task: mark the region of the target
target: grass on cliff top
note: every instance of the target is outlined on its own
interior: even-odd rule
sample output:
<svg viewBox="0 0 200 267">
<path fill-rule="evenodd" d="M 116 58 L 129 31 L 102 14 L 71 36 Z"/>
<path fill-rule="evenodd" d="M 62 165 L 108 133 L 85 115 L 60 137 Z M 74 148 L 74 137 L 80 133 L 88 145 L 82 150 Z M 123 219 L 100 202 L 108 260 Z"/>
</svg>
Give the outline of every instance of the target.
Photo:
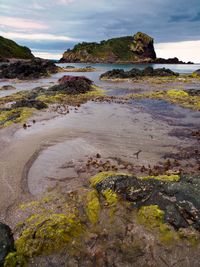
<svg viewBox="0 0 200 267">
<path fill-rule="evenodd" d="M 31 51 L 29 48 L 22 46 L 19 45 L 13 41 L 5 38 L 1 36 L 0 37 L 0 57 L 5 58 L 16 58 L 29 59 L 33 58 L 33 54 L 32 56 Z"/>
</svg>

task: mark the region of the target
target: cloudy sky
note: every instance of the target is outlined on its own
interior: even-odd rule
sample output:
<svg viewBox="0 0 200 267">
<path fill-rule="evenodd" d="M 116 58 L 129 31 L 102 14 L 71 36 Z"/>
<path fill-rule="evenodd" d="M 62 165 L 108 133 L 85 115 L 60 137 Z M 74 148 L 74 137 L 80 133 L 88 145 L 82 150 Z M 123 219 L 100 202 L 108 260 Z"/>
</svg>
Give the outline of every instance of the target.
<svg viewBox="0 0 200 267">
<path fill-rule="evenodd" d="M 109 38 L 128 35 L 132 35 L 138 31 L 142 31 L 154 37 L 157 56 L 166 58 L 176 56 L 185 61 L 191 60 L 195 62 L 200 62 L 200 0 L 100 0 L 0 0 L 0 35 L 14 40 L 21 44 L 30 47 L 35 55 L 47 58 L 59 58 L 64 51 L 72 47 L 76 43 L 82 41 L 98 41 Z"/>
</svg>

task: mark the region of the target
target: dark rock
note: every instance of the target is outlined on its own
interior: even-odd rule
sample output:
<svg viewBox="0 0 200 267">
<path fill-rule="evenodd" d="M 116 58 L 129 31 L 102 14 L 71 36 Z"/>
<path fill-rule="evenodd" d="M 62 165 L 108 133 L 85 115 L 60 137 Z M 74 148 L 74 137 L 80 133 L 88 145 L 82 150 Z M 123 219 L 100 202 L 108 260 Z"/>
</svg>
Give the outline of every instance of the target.
<svg viewBox="0 0 200 267">
<path fill-rule="evenodd" d="M 22 99 L 24 100 L 20 100 L 16 102 L 16 103 L 12 105 L 12 108 L 18 108 L 23 107 L 34 108 L 39 109 L 37 110 L 43 109 L 48 107 L 45 103 L 39 100 L 33 99 Z"/>
<path fill-rule="evenodd" d="M 114 79 L 121 78 L 119 79 L 130 78 L 135 78 L 147 76 L 153 77 L 156 76 L 160 77 L 171 76 L 178 76 L 179 74 L 172 71 L 170 69 L 162 68 L 153 69 L 152 67 L 148 67 L 143 70 L 138 69 L 134 68 L 129 71 L 126 71 L 126 72 L 122 69 L 114 69 L 110 71 L 108 71 L 104 73 L 100 76 L 101 80 L 102 78 L 110 79 Z"/>
<path fill-rule="evenodd" d="M 200 75 L 200 69 L 199 69 L 195 71 L 194 74 L 198 75 L 199 77 Z"/>
<path fill-rule="evenodd" d="M 187 92 L 190 96 L 200 96 L 200 89 L 188 89 Z"/>
<path fill-rule="evenodd" d="M 192 226 L 196 229 L 200 231 L 200 176 L 195 176 L 191 177 L 187 176 L 182 176 L 180 182 L 165 182 L 153 179 L 148 180 L 144 180 L 138 179 L 133 176 L 120 175 L 116 176 L 112 176 L 96 184 L 96 189 L 101 192 L 107 189 L 111 189 L 116 192 L 124 199 L 128 201 L 132 202 L 134 207 L 140 207 L 146 205 L 158 205 L 161 209 L 165 211 L 165 221 L 172 225 L 176 229 Z"/>
<path fill-rule="evenodd" d="M 32 79 L 39 78 L 43 76 L 46 76 L 51 73 L 56 73 L 58 69 L 56 65 L 52 62 L 50 61 L 37 58 L 34 59 L 30 61 L 18 61 L 14 63 L 9 64 L 5 64 L 1 66 L 0 67 L 0 78 L 4 78 L 13 79 L 17 78 L 20 79 Z"/>
<path fill-rule="evenodd" d="M 173 58 L 165 59 L 161 58 L 157 58 L 151 63 L 164 64 L 195 64 L 191 62 L 186 62 L 188 63 L 179 60 L 177 57 L 175 57 Z"/>
<path fill-rule="evenodd" d="M 0 267 L 3 267 L 4 263 L 4 261 L 6 257 L 10 252 L 14 251 L 14 242 L 13 235 L 11 229 L 7 225 L 0 223 Z"/>
<path fill-rule="evenodd" d="M 58 80 L 59 84 L 62 85 L 70 81 L 78 81 L 76 80 L 80 81 L 84 81 L 83 80 L 89 84 L 87 85 L 92 85 L 93 81 L 92 81 L 88 78 L 84 76 L 74 76 L 66 75 L 64 76 Z"/>
<path fill-rule="evenodd" d="M 47 90 L 46 91 L 47 94 L 54 94 L 59 92 L 73 95 L 85 93 L 91 90 L 92 89 L 91 86 L 93 82 L 89 79 L 83 76 L 67 76 L 67 75 L 59 79 L 59 85 L 56 85 L 51 87 Z"/>
<path fill-rule="evenodd" d="M 16 88 L 14 86 L 10 85 L 5 85 L 1 87 L 0 90 L 15 90 Z"/>
</svg>

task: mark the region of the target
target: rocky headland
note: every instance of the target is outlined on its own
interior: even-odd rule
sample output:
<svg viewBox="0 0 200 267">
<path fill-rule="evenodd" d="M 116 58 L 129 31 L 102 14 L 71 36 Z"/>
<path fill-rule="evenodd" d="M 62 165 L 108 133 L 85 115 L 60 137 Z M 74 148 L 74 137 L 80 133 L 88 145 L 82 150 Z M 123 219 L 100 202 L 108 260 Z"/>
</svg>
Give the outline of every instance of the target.
<svg viewBox="0 0 200 267">
<path fill-rule="evenodd" d="M 69 49 L 65 52 L 60 60 L 61 63 L 66 62 L 99 63 L 147 63 L 170 64 L 183 64 L 184 62 L 180 61 L 176 58 L 167 59 L 157 58 L 156 53 L 154 47 L 154 39 L 146 34 L 141 32 L 137 32 L 134 36 L 129 36 L 111 39 L 102 41 L 99 43 L 94 42 L 90 43 L 85 42 L 75 45 L 73 49 Z"/>
</svg>

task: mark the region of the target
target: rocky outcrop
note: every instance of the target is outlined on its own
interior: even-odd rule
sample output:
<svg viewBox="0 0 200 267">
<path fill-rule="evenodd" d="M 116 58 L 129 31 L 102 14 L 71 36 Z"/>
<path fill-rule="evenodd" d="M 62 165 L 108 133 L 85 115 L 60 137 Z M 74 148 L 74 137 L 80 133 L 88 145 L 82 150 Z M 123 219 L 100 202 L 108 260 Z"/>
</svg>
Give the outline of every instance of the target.
<svg viewBox="0 0 200 267">
<path fill-rule="evenodd" d="M 158 181 L 159 177 L 155 177 L 156 179 L 149 178 L 145 179 L 139 179 L 133 176 L 119 175 L 111 176 L 101 181 L 96 183 L 95 188 L 100 192 L 105 192 L 105 190 L 111 190 L 116 193 L 120 195 L 124 199 L 132 203 L 133 206 L 139 208 L 143 206 L 156 205 L 165 212 L 164 219 L 166 222 L 170 224 L 176 229 L 188 227 L 193 227 L 198 230 L 200 230 L 200 200 L 199 193 L 200 187 L 199 176 L 194 177 L 186 176 L 182 176 L 180 181 L 175 182 L 167 181 Z"/>
<path fill-rule="evenodd" d="M 125 37 L 109 39 L 109 40 L 98 43 L 88 43 L 84 42 L 80 44 L 75 45 L 75 46 L 71 51 L 70 49 L 65 52 L 60 62 L 78 62 L 105 63 L 109 62 L 112 63 L 117 62 L 115 63 L 126 62 L 147 62 L 156 59 L 156 56 L 153 43 L 154 43 L 153 38 L 143 33 L 139 32 L 133 36 L 129 36 Z"/>
<path fill-rule="evenodd" d="M 180 75 L 179 74 L 172 71 L 170 69 L 162 68 L 153 69 L 152 67 L 148 67 L 143 70 L 138 69 L 134 68 L 129 71 L 125 71 L 122 69 L 114 69 L 110 71 L 108 71 L 104 73 L 100 76 L 100 79 L 130 79 L 142 77 L 147 76 L 152 77 L 156 76 L 157 77 L 176 76 Z"/>
<path fill-rule="evenodd" d="M 60 79 L 59 80 L 59 84 L 49 88 L 48 91 L 53 92 L 59 92 L 68 94 L 72 95 L 83 94 L 91 90 L 92 89 L 91 86 L 93 82 L 89 79 L 83 76 L 68 76 L 66 75 Z"/>
<path fill-rule="evenodd" d="M 30 59 L 34 58 L 33 54 L 32 54 L 30 49 L 24 46 L 21 46 L 9 39 L 3 38 L 5 37 L 0 36 L 0 62 L 4 62 L 11 58 L 24 59 Z"/>
<path fill-rule="evenodd" d="M 5 64 L 1 66 L 0 67 L 0 80 L 1 78 L 14 79 L 16 78 L 21 79 L 32 79 L 39 78 L 45 76 L 47 76 L 52 73 L 56 73 L 58 70 L 58 68 L 52 61 L 36 58 L 29 61 L 20 61 L 10 64 Z"/>
<path fill-rule="evenodd" d="M 70 63 L 74 62 L 93 63 L 144 63 L 167 64 L 194 64 L 191 62 L 186 63 L 182 61 L 175 57 L 167 59 L 160 58 L 156 58 L 156 54 L 154 48 L 154 39 L 146 34 L 141 32 L 139 32 L 133 36 L 129 36 L 117 38 L 110 39 L 99 43 L 94 42 L 90 43 L 85 42 L 75 45 L 73 49 L 69 49 L 65 52 L 59 62 L 66 62 Z"/>
<path fill-rule="evenodd" d="M 4 265 L 4 261 L 8 253 L 9 253 L 14 250 L 14 241 L 11 229 L 7 225 L 0 223 L 0 267 L 3 267 Z"/>
<path fill-rule="evenodd" d="M 157 58 L 151 63 L 164 64 L 195 64 L 191 62 L 190 61 L 186 63 L 186 62 L 181 61 L 176 57 L 172 58 L 166 59 L 161 58 Z"/>
</svg>

